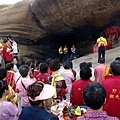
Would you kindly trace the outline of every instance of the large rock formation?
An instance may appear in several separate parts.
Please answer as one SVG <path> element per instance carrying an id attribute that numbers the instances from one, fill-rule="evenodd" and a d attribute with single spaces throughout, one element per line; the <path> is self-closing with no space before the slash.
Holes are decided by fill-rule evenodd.
<path id="1" fill-rule="evenodd" d="M 119 16 L 120 8 L 120 1 L 118 0 L 24 0 L 20 2 L 19 2 L 14 5 L 13 5 L 6 7 L 0 7 L 0 36 L 5 36 L 6 34 L 10 34 L 16 39 L 19 44 L 21 44 L 30 45 L 26 47 L 20 47 L 20 50 L 22 54 L 26 53 L 29 56 L 34 56 L 38 57 L 49 56 L 51 57 L 57 53 L 58 46 L 61 44 L 66 44 L 70 47 L 72 44 L 76 44 L 78 51 L 79 54 L 82 55 L 81 53 L 82 47 L 84 45 L 78 44 L 82 41 L 93 40 L 97 38 L 100 31 L 107 26 L 114 26 L 119 25 L 120 15 Z M 89 51 L 91 50 L 90 46 L 88 50 Z M 26 49 L 27 52 L 23 51 Z M 88 44 L 90 42 L 87 42 L 87 46 Z M 36 55 L 34 54 L 37 53 Z"/>

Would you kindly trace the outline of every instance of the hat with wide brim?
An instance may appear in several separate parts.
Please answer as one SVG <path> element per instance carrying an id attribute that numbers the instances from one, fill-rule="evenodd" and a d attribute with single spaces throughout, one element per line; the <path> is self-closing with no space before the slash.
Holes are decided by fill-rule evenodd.
<path id="1" fill-rule="evenodd" d="M 44 100 L 48 99 L 52 97 L 53 97 L 53 96 L 55 93 L 55 89 L 52 85 L 46 84 L 45 83 L 42 91 L 39 96 L 35 97 L 36 98 L 32 101 Z"/>

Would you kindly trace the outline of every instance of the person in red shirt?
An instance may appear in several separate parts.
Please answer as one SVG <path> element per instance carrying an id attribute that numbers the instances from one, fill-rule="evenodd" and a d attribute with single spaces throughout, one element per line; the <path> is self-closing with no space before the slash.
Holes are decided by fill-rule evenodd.
<path id="1" fill-rule="evenodd" d="M 90 79 L 91 75 L 92 77 L 91 69 L 88 67 L 86 66 L 80 70 L 80 73 L 81 79 L 74 82 L 72 85 L 71 97 L 72 97 L 71 101 L 72 105 L 77 105 L 82 106 L 86 104 L 84 103 L 82 95 L 83 91 L 87 84 L 88 84 L 92 82 Z"/>
<path id="2" fill-rule="evenodd" d="M 105 102 L 106 95 L 106 91 L 104 87 L 100 84 L 96 82 L 92 82 L 94 83 L 91 83 L 87 85 L 86 86 L 83 92 L 83 97 L 84 101 L 89 108 L 90 109 L 86 111 L 88 112 L 86 113 L 84 117 L 84 115 L 77 118 L 77 120 L 120 120 L 116 117 L 108 116 L 106 112 L 107 111 L 103 111 L 103 106 Z"/>
<path id="3" fill-rule="evenodd" d="M 46 83 L 47 78 L 51 75 L 47 74 L 48 69 L 48 65 L 45 63 L 41 63 L 40 66 L 40 73 L 36 76 L 36 80 L 39 81 L 40 81 L 44 83 Z"/>
<path id="4" fill-rule="evenodd" d="M 12 49 L 10 48 L 11 44 L 9 39 L 6 39 L 4 40 L 5 44 L 3 48 L 3 58 L 5 62 L 5 64 L 9 63 L 12 57 Z"/>
<path id="5" fill-rule="evenodd" d="M 14 67 L 13 63 L 7 63 L 6 65 L 7 75 L 6 80 L 9 86 L 10 85 L 15 91 L 16 84 L 15 86 L 14 75 L 13 65 Z"/>
<path id="6" fill-rule="evenodd" d="M 109 77 L 102 81 L 102 84 L 106 90 L 107 95 L 106 96 L 106 102 L 103 107 L 104 107 L 104 109 L 107 113 L 109 116 L 114 116 L 119 118 L 120 120 L 120 61 L 118 60 L 113 61 L 110 65 L 110 68 L 112 75 L 113 76 Z"/>

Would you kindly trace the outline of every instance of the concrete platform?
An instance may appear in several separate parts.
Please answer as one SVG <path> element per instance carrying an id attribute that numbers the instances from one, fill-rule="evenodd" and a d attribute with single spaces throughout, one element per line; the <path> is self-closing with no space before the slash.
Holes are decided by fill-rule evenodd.
<path id="1" fill-rule="evenodd" d="M 90 54 L 89 54 L 74 60 L 73 63 L 73 68 L 77 71 L 75 72 L 79 71 L 79 64 L 82 62 L 92 62 L 93 66 L 94 67 L 98 65 L 97 61 L 98 59 L 98 53 L 92 53 Z M 105 58 L 106 60 L 105 64 L 106 64 L 110 65 L 111 61 L 113 61 L 115 58 L 120 56 L 120 46 L 114 48 L 113 49 L 107 50 L 106 49 L 106 54 Z"/>

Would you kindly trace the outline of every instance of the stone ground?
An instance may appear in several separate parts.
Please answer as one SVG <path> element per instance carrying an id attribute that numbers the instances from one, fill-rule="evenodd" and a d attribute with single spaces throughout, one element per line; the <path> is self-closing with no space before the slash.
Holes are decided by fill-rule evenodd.
<path id="1" fill-rule="evenodd" d="M 73 67 L 75 71 L 76 69 L 76 72 L 79 71 L 79 64 L 83 62 L 92 62 L 93 68 L 98 65 L 97 61 L 98 55 L 98 53 L 91 53 L 89 54 L 74 60 L 73 63 Z M 106 51 L 106 57 L 105 55 L 106 59 L 105 57 L 106 61 L 105 64 L 106 64 L 110 65 L 111 61 L 113 61 L 115 58 L 120 56 L 120 44 L 119 46 L 120 43 L 115 46 L 113 47 L 115 48 Z M 64 68 L 62 66 L 60 71 Z"/>

